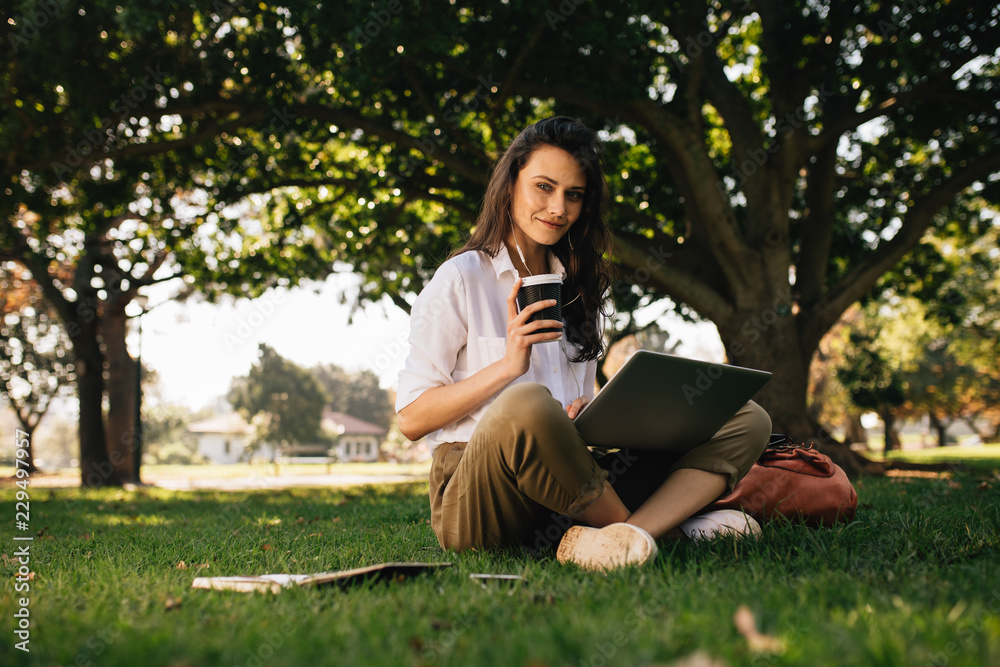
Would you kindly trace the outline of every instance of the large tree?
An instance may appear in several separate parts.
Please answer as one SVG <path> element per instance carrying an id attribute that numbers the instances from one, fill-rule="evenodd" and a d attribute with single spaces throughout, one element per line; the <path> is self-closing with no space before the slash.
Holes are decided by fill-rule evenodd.
<path id="1" fill-rule="evenodd" d="M 554 112 L 577 115 L 606 135 L 615 247 L 625 290 L 672 299 L 683 312 L 715 322 L 732 362 L 771 369 L 775 377 L 759 396 L 778 428 L 804 440 L 819 432 L 805 407 L 809 365 L 822 335 L 887 272 L 919 248 L 928 230 L 947 221 L 970 226 L 979 214 L 967 204 L 973 194 L 995 203 L 999 157 L 996 8 L 952 2 L 652 2 L 461 2 L 437 5 L 395 2 L 293 2 L 278 5 L 216 3 L 209 11 L 187 2 L 148 6 L 95 2 L 82 12 L 60 6 L 48 17 L 45 46 L 26 37 L 31 20 L 15 17 L 4 114 L 4 195 L 45 219 L 67 180 L 90 191 L 102 185 L 116 212 L 133 201 L 137 183 L 151 190 L 150 201 L 168 203 L 179 192 L 172 220 L 205 235 L 175 258 L 203 289 L 255 293 L 282 274 L 286 281 L 340 267 L 364 275 L 359 299 L 388 294 L 404 309 L 439 262 L 470 231 L 492 159 L 525 123 Z M 72 204 L 94 218 L 95 198 L 79 196 Z M 5 204 L 3 214 L 10 221 L 17 207 Z"/>
<path id="2" fill-rule="evenodd" d="M 203 76 L 197 55 L 187 55 L 196 33 L 221 31 L 235 11 L 221 2 L 213 12 L 201 13 L 192 6 L 123 7 L 110 1 L 84 4 L 26 2 L 0 8 L 5 35 L 0 42 L 0 155 L 0 261 L 17 262 L 39 285 L 70 339 L 79 401 L 81 483 L 92 487 L 137 480 L 137 364 L 128 351 L 129 308 L 146 286 L 181 276 L 173 255 L 182 248 L 189 263 L 199 264 L 201 274 L 236 272 L 227 252 L 244 244 L 185 212 L 198 201 L 191 175 L 205 167 L 205 155 L 191 149 L 247 122 L 245 118 L 231 123 L 226 112 L 213 112 L 211 102 L 199 107 L 185 94 L 183 114 L 168 115 L 164 108 Z M 308 248 L 299 253 L 276 253 L 261 264 L 245 258 L 238 264 L 256 284 L 243 294 L 257 295 L 270 284 L 295 282 L 285 275 L 307 275 Z M 271 240 L 263 230 L 245 243 L 250 247 Z M 288 230 L 280 230 L 281 243 L 295 239 Z M 184 40 L 171 28 L 178 21 Z M 190 288 L 192 276 L 178 290 Z"/>
<path id="3" fill-rule="evenodd" d="M 24 466 L 29 474 L 36 471 L 33 443 L 33 434 L 55 400 L 73 380 L 73 365 L 69 358 L 67 337 L 50 305 L 43 299 L 37 284 L 27 276 L 25 271 L 16 265 L 5 267 L 0 264 L 0 348 L 0 395 L 7 400 L 14 411 L 28 442 Z"/>
<path id="4" fill-rule="evenodd" d="M 285 182 L 296 189 L 272 190 L 269 211 L 274 219 L 317 229 L 317 241 L 367 277 L 364 295 L 390 294 L 402 306 L 471 225 L 490 161 L 526 122 L 553 112 L 572 113 L 606 133 L 616 258 L 633 289 L 671 298 L 683 309 L 716 324 L 731 362 L 773 370 L 774 378 L 759 396 L 778 428 L 804 440 L 821 433 L 806 409 L 808 369 L 821 338 L 852 303 L 869 294 L 881 276 L 911 255 L 936 225 L 971 226 L 981 218 L 972 197 L 997 201 L 999 33 L 995 8 L 957 3 L 888 3 L 742 2 L 733 7 L 713 2 L 564 3 L 559 6 L 512 1 L 504 5 L 461 2 L 428 15 L 412 5 L 329 4 L 292 11 L 289 70 L 306 73 L 311 89 L 286 95 L 246 48 L 260 33 L 232 45 L 232 66 L 245 74 L 242 92 L 228 97 L 233 113 L 268 109 L 254 98 L 280 99 L 301 134 L 298 150 L 289 161 L 269 156 L 279 179 L 254 169 L 260 159 L 239 158 L 211 181 L 218 202 Z M 266 155 L 274 135 L 246 135 L 242 155 Z M 265 25 L 276 19 L 261 15 L 250 25 Z"/>
<path id="5" fill-rule="evenodd" d="M 258 361 L 251 368 L 247 376 L 234 378 L 228 397 L 231 404 L 250 422 L 263 425 L 258 435 L 261 441 L 277 447 L 299 444 L 314 444 L 321 441 L 321 416 L 327 400 L 322 387 L 310 371 L 280 356 L 275 350 L 264 344 L 260 344 Z"/>
<path id="6" fill-rule="evenodd" d="M 314 366 L 310 371 L 323 390 L 327 407 L 338 412 L 342 412 L 388 429 L 391 424 L 394 412 L 388 392 L 380 386 L 379 378 L 375 373 L 366 369 L 352 374 L 333 364 Z"/>

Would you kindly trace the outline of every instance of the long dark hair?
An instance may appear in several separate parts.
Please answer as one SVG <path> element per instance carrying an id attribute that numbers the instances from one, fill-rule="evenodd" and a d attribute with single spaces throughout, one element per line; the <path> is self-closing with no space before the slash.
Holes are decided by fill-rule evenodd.
<path id="1" fill-rule="evenodd" d="M 566 235 L 550 248 L 566 268 L 567 274 L 562 290 L 564 329 L 567 340 L 579 346 L 580 350 L 574 361 L 599 359 L 604 351 L 604 341 L 599 319 L 605 312 L 605 297 L 611 287 L 613 267 L 607 257 L 611 244 L 611 232 L 605 220 L 608 192 L 603 170 L 603 144 L 594 132 L 577 120 L 562 116 L 542 120 L 527 127 L 517 136 L 493 167 L 475 229 L 467 243 L 453 254 L 479 249 L 494 258 L 511 232 L 513 221 L 511 212 L 514 188 L 518 175 L 532 154 L 539 146 L 548 145 L 563 149 L 575 157 L 586 176 L 586 188 L 580 215 Z"/>

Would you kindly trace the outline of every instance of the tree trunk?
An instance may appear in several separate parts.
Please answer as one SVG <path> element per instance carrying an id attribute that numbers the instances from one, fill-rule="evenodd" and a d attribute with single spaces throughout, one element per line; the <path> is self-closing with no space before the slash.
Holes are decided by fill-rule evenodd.
<path id="1" fill-rule="evenodd" d="M 858 443 L 862 443 L 867 449 L 868 445 L 868 435 L 861 421 L 860 415 L 854 412 L 848 412 L 847 417 L 847 425 L 845 435 L 845 441 L 847 444 Z"/>
<path id="2" fill-rule="evenodd" d="M 938 446 L 943 447 L 947 446 L 947 429 L 949 425 L 944 423 L 944 420 L 938 418 L 934 412 L 929 412 L 929 418 L 930 424 L 937 434 Z"/>
<path id="3" fill-rule="evenodd" d="M 96 321 L 85 316 L 71 323 L 70 330 L 75 354 L 79 407 L 79 426 L 81 485 L 85 487 L 120 486 L 121 480 L 109 459 L 106 444 L 103 411 L 104 386 L 103 367 L 104 361 L 97 338 Z"/>
<path id="4" fill-rule="evenodd" d="M 987 438 L 987 433 L 985 429 L 981 429 L 977 423 L 980 415 L 978 413 L 972 416 L 967 417 L 962 420 L 979 440 L 982 442 L 986 442 Z"/>
<path id="5" fill-rule="evenodd" d="M 887 409 L 881 412 L 880 415 L 884 425 L 884 452 L 902 449 L 901 441 L 895 429 L 895 416 Z"/>
<path id="6" fill-rule="evenodd" d="M 772 420 L 772 431 L 787 435 L 797 442 L 808 443 L 827 455 L 853 479 L 863 474 L 877 474 L 884 471 L 884 467 L 869 460 L 851 450 L 849 446 L 836 440 L 814 419 L 810 417 L 806 402 L 811 355 L 817 346 L 812 346 L 808 354 L 803 353 L 797 326 L 790 309 L 765 299 L 759 308 L 747 309 L 717 326 L 727 353 L 728 362 L 737 365 L 768 370 L 773 373 L 772 378 L 752 399 L 766 409 Z"/>
<path id="7" fill-rule="evenodd" d="M 107 453 L 118 477 L 124 482 L 138 482 L 134 457 L 138 440 L 136 431 L 137 381 L 137 363 L 130 355 L 127 348 L 128 319 L 123 308 L 108 307 L 100 321 L 100 328 L 108 374 L 107 379 L 108 411 L 106 427 Z"/>

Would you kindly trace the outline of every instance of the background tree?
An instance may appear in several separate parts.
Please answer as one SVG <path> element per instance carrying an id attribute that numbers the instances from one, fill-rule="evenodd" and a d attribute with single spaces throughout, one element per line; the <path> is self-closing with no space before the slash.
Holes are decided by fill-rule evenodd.
<path id="1" fill-rule="evenodd" d="M 236 10 L 223 2 L 206 14 L 195 8 L 203 3 L 165 3 L 154 8 L 98 1 L 83 9 L 58 3 L 26 2 L 0 7 L 4 36 L 0 43 L 0 155 L 0 261 L 12 261 L 31 271 L 69 336 L 77 369 L 81 479 L 83 485 L 116 485 L 135 476 L 136 364 L 127 351 L 128 307 L 143 287 L 181 275 L 167 266 L 182 246 L 192 262 L 200 262 L 203 274 L 245 273 L 255 284 L 242 292 L 251 296 L 284 279 L 260 271 L 280 269 L 281 275 L 306 276 L 310 248 L 296 254 L 292 230 L 280 230 L 282 243 L 292 240 L 289 250 L 276 253 L 263 263 L 237 256 L 274 237 L 261 229 L 246 244 L 210 224 L 198 235 L 203 218 L 186 214 L 199 200 L 191 191 L 192 174 L 205 164 L 206 154 L 193 149 L 213 136 L 244 124 L 185 95 L 183 114 L 166 114 L 167 100 L 176 100 L 203 75 L 191 42 L 177 39 L 180 33 L 194 41 L 222 30 Z"/>
<path id="2" fill-rule="evenodd" d="M 172 403 L 164 398 L 158 372 L 143 366 L 143 399 L 142 428 L 143 450 L 142 455 L 144 464 L 190 464 L 207 462 L 197 451 L 198 442 L 196 436 L 187 429 L 189 424 L 212 415 L 212 411 L 209 407 L 194 411 L 186 406 Z"/>
<path id="3" fill-rule="evenodd" d="M 862 410 L 876 412 L 882 420 L 884 428 L 884 452 L 900 448 L 900 441 L 896 429 L 896 411 L 906 400 L 903 382 L 899 376 L 897 364 L 893 363 L 891 356 L 880 343 L 878 336 L 862 330 L 849 332 L 848 345 L 853 352 L 836 370 L 836 376 L 849 395 L 854 405 Z"/>
<path id="4" fill-rule="evenodd" d="M 924 322 L 923 326 L 914 326 L 909 333 L 921 332 L 920 346 L 924 354 L 902 368 L 912 412 L 926 412 L 941 446 L 947 443 L 946 428 L 956 420 L 963 421 L 983 439 L 1000 436 L 1000 371 L 996 363 L 996 351 L 1000 347 L 1000 218 L 980 201 L 983 212 L 979 222 L 981 229 L 972 228 L 972 238 L 961 225 L 951 225 L 940 230 L 922 247 L 920 256 L 913 266 L 902 268 L 907 274 L 888 293 L 912 297 L 897 300 L 897 311 L 906 316 L 909 312 Z M 984 420 L 993 423 L 991 428 L 983 429 Z"/>
<path id="5" fill-rule="evenodd" d="M 265 431 L 259 435 L 271 446 L 278 447 L 294 444 L 312 444 L 322 440 L 320 425 L 325 399 L 322 388 L 309 371 L 283 358 L 267 345 L 261 344 L 259 348 L 259 358 L 246 377 L 235 378 L 229 396 L 229 402 L 252 424 L 257 415 L 265 416 Z"/>
<path id="6" fill-rule="evenodd" d="M 973 198 L 995 203 L 1000 154 L 996 80 L 1000 39 L 994 7 L 945 2 L 699 2 L 490 3 L 472 0 L 428 11 L 419 4 L 351 2 L 224 5 L 205 11 L 191 1 L 139 6 L 96 1 L 82 14 L 64 8 L 52 14 L 44 43 L 26 38 L 26 19 L 4 12 L 14 39 L 5 40 L 3 127 L 5 220 L 16 220 L 21 206 L 40 218 L 12 240 L 47 237 L 56 203 L 85 220 L 85 238 L 138 199 L 135 188 L 174 214 L 157 226 L 159 242 L 181 245 L 166 220 L 203 234 L 173 257 L 202 289 L 252 294 L 282 274 L 287 281 L 341 267 L 361 274 L 360 300 L 387 294 L 403 308 L 471 226 L 491 161 L 525 123 L 552 113 L 575 114 L 606 135 L 616 259 L 636 291 L 670 298 L 690 315 L 715 322 L 731 362 L 773 370 L 774 378 L 759 396 L 778 428 L 802 440 L 818 433 L 806 404 L 809 367 L 822 335 L 935 228 L 948 223 L 971 229 L 981 217 Z M 33 244 L 25 240 L 10 258 L 32 261 Z"/>
<path id="7" fill-rule="evenodd" d="M 20 267 L 13 265 L 5 267 L 0 265 L 0 395 L 9 402 L 28 440 L 26 467 L 29 474 L 36 471 L 33 435 L 55 398 L 62 394 L 74 378 L 73 366 L 68 353 L 68 340 L 51 308 L 42 297 L 37 285 Z"/>
<path id="8" fill-rule="evenodd" d="M 945 3 L 867 3 L 747 2 L 734 7 L 705 3 L 590 3 L 559 9 L 514 1 L 504 5 L 458 2 L 429 18 L 407 4 L 394 13 L 352 3 L 295 9 L 280 19 L 264 10 L 248 23 L 257 27 L 279 20 L 294 33 L 294 69 L 318 83 L 307 91 L 271 85 L 272 72 L 242 48 L 266 36 L 232 31 L 229 67 L 247 74 L 223 101 L 234 113 L 270 107 L 255 101 L 266 88 L 285 105 L 301 138 L 295 155 L 274 154 L 275 134 L 245 133 L 228 143 L 239 167 L 211 172 L 213 209 L 244 194 L 270 189 L 266 209 L 271 219 L 314 229 L 321 245 L 365 276 L 361 297 L 388 293 L 402 307 L 470 227 L 490 161 L 526 122 L 554 112 L 572 113 L 606 133 L 616 253 L 626 280 L 717 324 L 730 361 L 770 369 L 775 377 L 759 396 L 779 429 L 804 440 L 818 433 L 805 405 L 809 366 L 822 336 L 936 225 L 973 226 L 979 218 L 972 195 L 996 202 L 996 173 L 1000 165 L 996 88 L 998 32 L 991 9 Z M 265 155 L 285 181 L 273 178 L 250 155 Z"/>
<path id="9" fill-rule="evenodd" d="M 197 453 L 197 439 L 187 428 L 189 424 L 207 416 L 194 412 L 182 405 L 157 403 L 145 407 L 143 414 L 143 458 L 145 464 L 186 464 L 201 463 L 207 461 Z"/>
<path id="10" fill-rule="evenodd" d="M 322 387 L 327 397 L 327 406 L 335 411 L 342 412 L 387 429 L 390 427 L 395 411 L 388 392 L 380 386 L 380 381 L 377 375 L 369 370 L 362 370 L 352 374 L 333 364 L 315 366 L 311 372 Z"/>

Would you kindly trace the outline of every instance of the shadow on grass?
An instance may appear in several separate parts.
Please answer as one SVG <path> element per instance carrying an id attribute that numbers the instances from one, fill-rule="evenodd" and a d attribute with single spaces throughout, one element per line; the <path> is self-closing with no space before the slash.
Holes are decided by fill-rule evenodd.
<path id="1" fill-rule="evenodd" d="M 668 542 L 651 565 L 598 575 L 517 550 L 456 553 L 441 551 L 430 528 L 426 483 L 359 487 L 220 492 L 211 491 L 31 489 L 32 621 L 36 634 L 30 664 L 432 665 L 587 664 L 670 664 L 699 652 L 725 664 L 932 664 L 943 653 L 952 665 L 997 664 L 1000 633 L 1000 477 L 956 472 L 950 476 L 865 478 L 857 483 L 860 505 L 856 521 L 831 528 L 811 529 L 788 523 L 768 523 L 760 541 Z M 274 596 L 191 590 L 193 577 L 332 571 L 391 561 L 450 561 L 455 566 L 399 585 L 357 587 L 348 591 L 294 590 Z M 734 613 L 745 606 L 763 634 L 776 639 L 771 653 L 752 648 L 733 622 Z M 520 574 L 519 583 L 471 581 L 472 573 Z M 0 575 L 14 576 L 16 562 L 3 560 Z M 15 491 L 3 488 L 0 497 L 12 507 Z M 0 663 L 11 657 L 9 643 L 0 648 Z M 0 603 L 8 603 L 12 590 L 0 591 Z M 11 636 L 9 615 L 0 627 Z"/>

